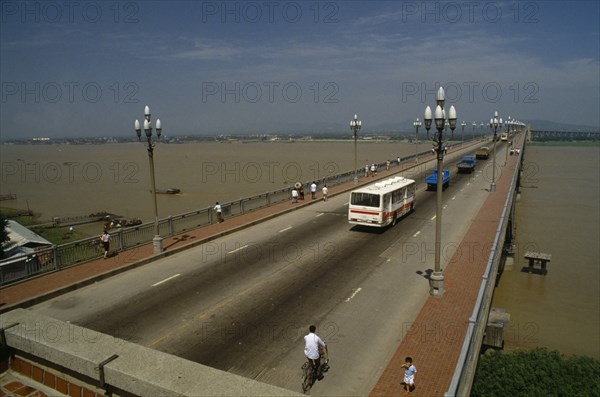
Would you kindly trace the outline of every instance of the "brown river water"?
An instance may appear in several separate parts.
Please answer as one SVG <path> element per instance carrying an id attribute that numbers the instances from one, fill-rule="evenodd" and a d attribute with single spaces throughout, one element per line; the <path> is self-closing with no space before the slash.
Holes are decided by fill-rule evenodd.
<path id="1" fill-rule="evenodd" d="M 493 300 L 493 306 L 503 308 L 511 314 L 511 322 L 505 335 L 505 349 L 544 347 L 558 350 L 565 354 L 588 355 L 600 360 L 600 181 L 599 177 L 600 161 L 600 150 L 596 147 L 552 147 L 530 146 L 526 148 L 521 197 L 517 203 L 516 222 L 516 250 L 514 266 L 508 268 L 503 274 Z M 547 275 L 530 274 L 521 271 L 528 261 L 523 258 L 526 251 L 536 251 L 552 254 Z"/>

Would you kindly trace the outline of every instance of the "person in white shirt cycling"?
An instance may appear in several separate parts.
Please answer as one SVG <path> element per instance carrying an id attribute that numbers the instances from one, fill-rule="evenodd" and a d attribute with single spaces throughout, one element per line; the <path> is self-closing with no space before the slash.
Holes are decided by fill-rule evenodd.
<path id="1" fill-rule="evenodd" d="M 309 328 L 309 333 L 304 337 L 305 343 L 305 347 L 304 351 L 305 355 L 310 362 L 312 366 L 318 380 L 324 379 L 321 372 L 320 357 L 320 350 L 326 348 L 326 344 L 315 332 L 316 330 L 316 326 L 312 325 Z"/>

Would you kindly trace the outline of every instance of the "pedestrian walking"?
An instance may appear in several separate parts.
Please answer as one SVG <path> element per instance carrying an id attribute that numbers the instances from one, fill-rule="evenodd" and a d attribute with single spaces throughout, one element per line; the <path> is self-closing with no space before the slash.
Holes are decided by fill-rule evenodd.
<path id="1" fill-rule="evenodd" d="M 415 366 L 413 365 L 411 357 L 406 357 L 405 362 L 401 367 L 405 369 L 404 380 L 402 383 L 407 395 L 408 394 L 415 389 L 415 377 L 417 370 Z"/>
<path id="2" fill-rule="evenodd" d="M 323 185 L 325 186 L 322 189 L 323 201 L 327 201 L 328 199 L 328 190 L 327 185 Z"/>
<path id="3" fill-rule="evenodd" d="M 104 250 L 104 259 L 107 259 L 108 257 L 110 242 L 110 235 L 106 229 L 105 229 L 103 233 L 100 237 L 100 242 L 101 240 Z"/>
<path id="4" fill-rule="evenodd" d="M 368 164 L 365 164 L 365 177 L 368 177 L 369 175 L 369 170 L 370 168 Z"/>
<path id="5" fill-rule="evenodd" d="M 300 200 L 304 200 L 304 187 L 302 186 L 300 186 L 299 191 L 299 198 Z"/>
<path id="6" fill-rule="evenodd" d="M 310 186 L 311 195 L 311 199 L 313 199 L 313 201 L 316 197 L 317 185 L 314 180 Z"/>
<path id="7" fill-rule="evenodd" d="M 401 161 L 400 156 L 399 157 L 398 155 L 397 160 L 398 165 L 400 165 Z"/>
<path id="8" fill-rule="evenodd" d="M 386 170 L 388 170 L 389 172 L 391 162 L 389 161 L 391 160 L 387 160 L 386 163 Z"/>
<path id="9" fill-rule="evenodd" d="M 218 223 L 222 223 L 224 220 L 222 212 L 222 208 L 218 201 L 215 205 L 214 208 L 215 213 L 216 211 L 217 219 Z"/>
<path id="10" fill-rule="evenodd" d="M 292 197 L 292 203 L 297 203 L 298 201 L 299 194 L 297 189 L 295 188 L 293 188 L 291 193 Z"/>
<path id="11" fill-rule="evenodd" d="M 371 166 L 370 171 L 371 169 L 371 175 L 373 178 L 376 174 L 376 167 L 374 163 Z"/>

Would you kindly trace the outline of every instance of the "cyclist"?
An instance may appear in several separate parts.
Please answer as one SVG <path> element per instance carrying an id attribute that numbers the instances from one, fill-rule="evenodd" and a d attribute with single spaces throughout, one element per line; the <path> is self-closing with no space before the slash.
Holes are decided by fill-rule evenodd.
<path id="1" fill-rule="evenodd" d="M 318 380 L 324 379 L 321 372 L 320 357 L 320 353 L 321 349 L 325 349 L 326 345 L 320 337 L 315 333 L 316 329 L 316 326 L 312 325 L 309 328 L 309 333 L 304 337 L 305 343 L 305 347 L 304 351 L 305 355 L 311 364 L 313 368 L 313 372 Z"/>

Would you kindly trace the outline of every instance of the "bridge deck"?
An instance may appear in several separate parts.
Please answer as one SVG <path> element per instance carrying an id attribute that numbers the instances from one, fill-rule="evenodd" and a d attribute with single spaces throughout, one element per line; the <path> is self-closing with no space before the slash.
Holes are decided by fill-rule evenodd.
<path id="1" fill-rule="evenodd" d="M 412 327 L 393 356 L 372 392 L 373 396 L 400 394 L 403 371 L 400 367 L 405 356 L 412 356 L 417 368 L 417 388 L 412 396 L 441 396 L 447 389 L 454 371 L 466 329 L 467 321 L 475 301 L 480 280 L 487 261 L 487 252 L 481 253 L 481 247 L 489 249 L 489 242 L 493 240 L 512 173 L 503 171 L 497 183 L 497 191 L 487 199 L 463 240 L 462 245 L 468 244 L 466 249 L 456 251 L 474 255 L 454 257 L 444 271 L 445 280 L 445 295 L 441 298 L 429 298 Z M 100 259 L 0 289 L 0 313 L 18 306 L 26 307 L 58 295 L 143 264 L 152 261 L 152 244 L 146 244 L 120 253 L 106 260 Z M 295 205 L 286 202 L 228 219 L 224 222 L 189 231 L 182 235 L 165 238 L 164 243 L 166 251 L 163 255 L 168 255 L 252 225 L 310 203 L 313 201 L 308 199 Z M 354 188 L 353 182 L 329 188 L 329 196 L 344 193 Z M 394 168 L 388 171 L 379 172 L 377 179 L 383 179 L 402 170 L 402 168 Z M 514 156 L 508 159 L 507 170 L 513 170 L 519 156 Z M 365 182 L 370 183 L 374 180 L 367 178 Z M 428 156 L 427 160 L 432 160 L 434 156 Z"/>
<path id="2" fill-rule="evenodd" d="M 404 370 L 401 366 L 407 356 L 411 356 L 418 371 L 415 378 L 415 389 L 410 396 L 443 396 L 448 389 L 455 369 L 467 329 L 468 321 L 475 304 L 482 276 L 487 264 L 491 243 L 494 239 L 517 161 L 519 156 L 509 158 L 497 183 L 496 193 L 489 195 L 478 213 L 444 272 L 445 282 L 445 292 L 443 297 L 430 297 L 425 304 L 395 353 L 372 391 L 370 396 L 396 396 L 404 393 L 401 386 L 404 376 Z M 523 138 L 519 137 L 518 147 L 522 147 Z"/>
<path id="3" fill-rule="evenodd" d="M 7 311 L 11 307 L 27 307 L 65 292 L 89 284 L 94 280 L 102 279 L 154 260 L 152 244 L 145 244 L 121 252 L 105 260 L 101 258 L 32 279 L 0 289 L 0 313 Z M 167 256 L 244 228 L 318 201 L 311 200 L 309 195 L 305 200 L 292 205 L 291 200 L 225 219 L 225 222 L 212 224 L 170 237 L 165 237 L 163 241 L 165 251 L 162 255 Z M 404 170 L 414 167 L 415 163 L 406 163 L 397 167 L 393 167 L 388 171 L 380 170 L 375 178 L 368 177 L 359 179 L 359 186 L 369 184 L 377 180 L 383 180 Z M 348 192 L 356 187 L 352 181 L 346 183 L 329 187 L 328 197 Z M 433 155 L 419 157 L 419 165 L 435 159 Z M 479 140 L 473 144 L 480 144 Z M 317 198 L 322 197 L 319 192 Z"/>

